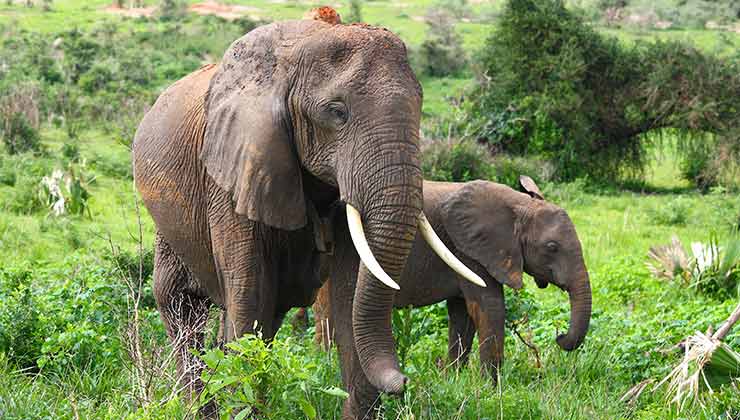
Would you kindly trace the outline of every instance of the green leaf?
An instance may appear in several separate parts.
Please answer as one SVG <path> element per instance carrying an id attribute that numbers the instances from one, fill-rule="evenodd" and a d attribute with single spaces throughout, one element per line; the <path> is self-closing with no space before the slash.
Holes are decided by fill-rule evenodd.
<path id="1" fill-rule="evenodd" d="M 337 387 L 331 387 L 327 388 L 321 389 L 321 391 L 327 394 L 345 399 L 349 397 L 349 394 L 345 391 Z"/>
<path id="2" fill-rule="evenodd" d="M 209 388 L 209 392 L 214 393 L 220 390 L 225 387 L 237 382 L 241 378 L 238 376 L 227 376 L 222 379 L 211 381 Z"/>
<path id="3" fill-rule="evenodd" d="M 234 420 L 242 420 L 253 411 L 251 407 L 247 407 L 240 411 L 234 418 Z"/>
<path id="4" fill-rule="evenodd" d="M 252 386 L 248 383 L 244 383 L 242 387 L 242 391 L 245 398 L 251 402 L 255 401 L 254 392 Z"/>
<path id="5" fill-rule="evenodd" d="M 309 419 L 313 419 L 316 418 L 317 414 L 316 410 L 307 400 L 303 399 L 299 399 L 298 402 L 303 412 Z"/>

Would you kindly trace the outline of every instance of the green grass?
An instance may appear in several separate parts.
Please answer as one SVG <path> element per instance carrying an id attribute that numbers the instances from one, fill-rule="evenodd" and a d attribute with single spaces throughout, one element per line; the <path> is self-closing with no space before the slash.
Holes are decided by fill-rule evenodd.
<path id="1" fill-rule="evenodd" d="M 586 345 L 575 353 L 560 352 L 553 339 L 557 331 L 567 329 L 568 309 L 567 296 L 552 288 L 538 290 L 530 280 L 526 286 L 537 304 L 537 310 L 529 316 L 533 337 L 542 353 L 542 368 L 536 368 L 530 352 L 515 337 L 507 336 L 505 366 L 500 390 L 479 374 L 477 356 L 473 356 L 471 365 L 459 372 L 441 372 L 436 365 L 446 354 L 446 331 L 442 328 L 428 329 L 421 340 L 411 344 L 406 370 L 413 381 L 403 398 L 384 398 L 383 418 L 467 419 L 482 418 L 525 418 L 544 419 L 564 417 L 575 419 L 668 418 L 713 418 L 739 399 L 731 390 L 722 391 L 704 411 L 696 407 L 680 414 L 664 402 L 662 393 L 645 395 L 633 408 L 618 400 L 637 381 L 661 376 L 680 355 L 676 352 L 663 353 L 682 337 L 710 325 L 718 325 L 734 305 L 734 301 L 718 302 L 697 295 L 695 291 L 650 278 L 644 265 L 646 251 L 651 245 L 668 242 L 674 233 L 685 243 L 707 240 L 713 230 L 726 237 L 732 216 L 740 212 L 740 198 L 727 194 L 702 195 L 689 191 L 678 193 L 642 193 L 627 191 L 596 192 L 584 182 L 545 186 L 546 197 L 563 206 L 571 215 L 582 242 L 594 292 L 594 314 Z M 141 406 L 136 402 L 125 357 L 99 372 L 91 373 L 82 368 L 73 368 L 62 376 L 58 373 L 22 374 L 6 361 L 0 372 L 0 411 L 7 418 L 73 418 L 75 412 L 86 418 L 161 418 L 186 411 L 188 405 L 179 399 L 167 400 L 172 384 L 163 379 L 154 394 L 166 403 Z M 52 223 L 44 214 L 21 216 L 4 212 L 1 217 L 10 233 L 3 234 L 3 249 L 9 251 L 2 265 L 63 266 L 72 248 L 63 238 L 75 234 L 85 243 L 73 253 L 97 259 L 106 251 L 108 234 L 116 245 L 133 250 L 136 225 L 132 182 L 99 174 L 90 203 L 92 217 L 76 217 Z M 655 161 L 646 183 L 659 191 L 683 190 L 669 153 L 663 159 Z M 96 141 L 83 144 L 82 155 L 100 154 L 124 159 L 126 149 L 93 131 L 82 136 Z M 326 356 L 314 347 L 310 336 L 297 336 L 287 327 L 280 332 L 281 339 L 292 337 L 307 363 L 326 363 Z M 655 213 L 676 199 L 685 202 L 686 223 L 673 225 L 659 221 Z M 320 408 L 320 418 L 336 418 L 334 398 L 318 393 L 311 402 Z M 333 372 L 322 373 L 323 386 L 341 386 L 336 359 L 333 355 Z M 147 244 L 151 244 L 151 221 L 143 216 Z M 160 322 L 151 325 L 160 342 L 164 338 Z M 736 332 L 729 340 L 740 345 L 740 336 Z M 57 146 L 53 141 L 47 144 L 51 150 Z M 55 228 L 41 228 L 50 223 Z"/>
<path id="2" fill-rule="evenodd" d="M 740 45 L 740 34 L 732 32 L 695 29 L 648 30 L 626 29 L 621 30 L 609 28 L 600 28 L 600 32 L 616 37 L 625 43 L 652 41 L 659 39 L 665 41 L 680 41 L 692 43 L 702 50 L 715 53 L 721 56 L 736 56 Z"/>
<path id="3" fill-rule="evenodd" d="M 51 11 L 43 12 L 40 7 L 26 8 L 19 5 L 7 6 L 4 1 L 0 5 L 0 24 L 16 23 L 22 28 L 33 31 L 48 32 L 55 32 L 61 29 L 75 27 L 86 28 L 105 25 L 106 21 L 118 22 L 125 21 L 133 25 L 143 24 L 133 19 L 125 19 L 103 11 L 113 1 L 95 0 L 83 2 L 76 0 L 55 0 Z M 362 9 L 363 20 L 368 23 L 383 26 L 395 32 L 410 45 L 418 46 L 425 36 L 426 24 L 422 21 L 427 9 L 436 3 L 432 0 L 416 0 L 411 2 L 376 1 L 364 2 Z M 269 1 L 230 1 L 231 4 L 247 5 L 256 9 L 248 15 L 268 20 L 300 19 L 308 9 L 325 4 L 320 2 L 277 2 Z M 469 22 L 460 24 L 460 30 L 466 46 L 472 48 L 480 46 L 489 25 Z M 335 5 L 340 15 L 348 15 L 348 2 L 344 1 Z M 475 16 L 486 7 L 482 5 L 477 5 L 471 9 Z M 200 3 L 199 1 L 189 0 L 188 4 Z M 152 5 L 158 2 L 148 1 Z"/>
<path id="4" fill-rule="evenodd" d="M 634 406 L 619 401 L 621 396 L 638 381 L 664 376 L 681 357 L 672 347 L 685 336 L 723 321 L 738 299 L 719 300 L 699 294 L 696 290 L 651 278 L 644 264 L 648 247 L 669 242 L 674 233 L 687 245 L 694 241 L 707 242 L 713 231 L 724 241 L 740 214 L 740 196 L 724 193 L 698 194 L 681 178 L 669 141 L 655 152 L 644 183 L 617 188 L 598 188 L 583 180 L 568 184 L 541 185 L 547 198 L 566 209 L 576 225 L 591 278 L 594 302 L 593 317 L 586 344 L 573 354 L 560 351 L 554 341 L 555 334 L 568 328 L 568 296 L 553 287 L 541 290 L 526 280 L 526 297 L 534 303 L 528 327 L 542 357 L 542 367 L 536 367 L 531 352 L 508 333 L 500 388 L 479 374 L 478 356 L 473 354 L 471 365 L 457 372 L 437 368 L 446 355 L 445 309 L 440 305 L 413 312 L 419 340 L 401 344 L 409 347 L 405 370 L 411 379 L 407 393 L 399 398 L 383 397 L 382 419 L 552 419 L 689 419 L 737 418 L 740 398 L 736 389 L 724 388 L 712 397 L 705 408 L 692 407 L 681 413 L 666 403 L 664 392 L 646 393 Z M 130 360 L 122 349 L 124 323 L 129 319 L 125 288 L 108 257 L 110 243 L 135 256 L 138 233 L 134 186 L 129 176 L 130 151 L 99 126 L 81 132 L 78 144 L 88 172 L 95 180 L 90 186 L 89 215 L 54 218 L 45 210 L 21 211 L 11 208 L 22 184 L 0 186 L 0 342 L 31 324 L 40 328 L 44 336 L 22 337 L 42 343 L 38 351 L 51 362 L 45 365 L 20 366 L 12 354 L 0 352 L 0 419 L 54 418 L 137 419 L 182 418 L 194 408 L 172 392 L 174 384 L 170 377 L 156 377 L 151 388 L 152 402 L 139 401 Z M 0 4 L 0 25 L 15 22 L 23 29 L 52 33 L 76 26 L 87 27 L 105 24 L 103 19 L 118 20 L 99 11 L 109 1 L 56 1 L 51 13 Z M 414 19 L 433 2 L 416 0 L 412 7 L 389 1 L 364 2 L 365 20 L 390 27 L 414 47 L 423 40 L 426 25 Z M 305 373 L 325 387 L 341 385 L 336 353 L 326 355 L 314 347 L 310 333 L 303 335 L 285 325 L 274 346 L 286 346 L 304 361 Z M 15 167 L 14 177 L 25 180 L 34 171 L 66 165 L 60 151 L 67 140 L 65 132 L 45 125 L 41 134 L 47 153 L 38 157 L 28 154 L 10 158 L 3 154 L 0 163 L 3 178 Z M 165 373 L 174 374 L 162 325 L 154 306 L 148 278 L 142 310 L 145 357 Z M 470 83 L 470 78 L 424 78 L 424 118 L 427 122 L 451 112 L 448 99 Z M 705 49 L 717 48 L 727 55 L 740 44 L 736 35 L 729 35 L 734 48 L 726 46 L 719 33 L 706 31 L 675 31 L 632 33 L 604 30 L 626 41 L 659 36 L 689 37 Z M 272 19 L 301 17 L 307 4 L 248 2 Z M 320 419 L 339 418 L 337 397 L 320 392 L 308 392 Z M 490 26 L 462 22 L 458 27 L 469 53 L 482 44 Z M 112 351 L 94 364 L 75 362 L 90 343 L 99 343 L 98 352 Z M 149 249 L 153 241 L 153 224 L 142 208 L 144 242 Z M 124 24 L 137 32 L 161 23 L 126 20 Z M 733 333 L 726 341 L 737 349 L 740 344 L 740 332 Z M 480 14 L 485 6 L 475 5 L 474 12 Z"/>

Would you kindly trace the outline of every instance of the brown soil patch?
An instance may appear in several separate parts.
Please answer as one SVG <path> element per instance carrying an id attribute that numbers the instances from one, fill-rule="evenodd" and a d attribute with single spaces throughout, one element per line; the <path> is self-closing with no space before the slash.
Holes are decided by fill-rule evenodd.
<path id="1" fill-rule="evenodd" d="M 261 11 L 259 8 L 250 6 L 236 5 L 229 5 L 221 4 L 215 1 L 207 1 L 191 5 L 188 9 L 192 12 L 201 15 L 215 15 L 225 19 L 231 20 L 246 16 L 253 19 L 259 19 L 259 16 L 254 14 Z"/>
<path id="2" fill-rule="evenodd" d="M 122 8 L 115 5 L 111 5 L 103 9 L 105 12 L 131 18 L 144 17 L 149 17 L 153 15 L 157 8 L 153 6 L 150 7 L 134 8 Z"/>

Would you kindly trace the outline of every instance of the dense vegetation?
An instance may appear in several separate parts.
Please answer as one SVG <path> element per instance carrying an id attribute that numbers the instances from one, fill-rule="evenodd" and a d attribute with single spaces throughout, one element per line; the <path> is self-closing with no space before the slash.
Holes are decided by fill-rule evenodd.
<path id="1" fill-rule="evenodd" d="M 472 94 L 468 127 L 473 136 L 497 149 L 520 155 L 537 155 L 553 163 L 557 179 L 570 180 L 585 176 L 598 180 L 611 180 L 640 175 L 646 164 L 646 149 L 665 132 L 679 137 L 678 148 L 686 168 L 685 175 L 705 189 L 722 181 L 736 186 L 736 181 L 716 179 L 722 165 L 731 166 L 740 159 L 740 62 L 730 58 L 722 59 L 700 51 L 694 46 L 676 41 L 641 43 L 626 47 L 613 38 L 601 36 L 578 16 L 567 10 L 561 1 L 514 0 L 508 3 L 480 58 L 480 76 L 477 88 Z M 740 173 L 733 167 L 727 170 L 736 179 Z M 726 158 L 709 156 L 721 149 Z"/>
<path id="2" fill-rule="evenodd" d="M 563 353 L 554 343 L 555 332 L 567 329 L 568 299 L 560 290 L 538 290 L 530 280 L 521 294 L 507 293 L 506 361 L 499 388 L 480 375 L 477 355 L 470 366 L 457 372 L 445 367 L 447 331 L 445 305 L 396 312 L 393 321 L 400 355 L 412 382 L 403 398 L 384 398 L 382 416 L 387 419 L 514 418 L 739 418 L 740 394 L 734 383 L 681 410 L 666 401 L 666 388 L 644 392 L 639 399 L 620 401 L 625 392 L 640 381 L 660 380 L 682 356 L 676 344 L 695 331 L 718 325 L 738 301 L 740 270 L 736 262 L 695 273 L 693 268 L 656 277 L 645 264 L 648 249 L 677 235 L 685 244 L 717 242 L 724 249 L 731 248 L 740 224 L 740 200 L 718 167 L 695 157 L 734 156 L 724 152 L 725 130 L 709 137 L 716 123 L 737 124 L 737 110 L 707 100 L 697 118 L 676 112 L 660 142 L 641 136 L 633 146 L 644 175 L 639 185 L 594 183 L 591 165 L 562 174 L 572 156 L 559 157 L 561 151 L 577 151 L 582 158 L 592 157 L 586 123 L 633 115 L 617 106 L 604 107 L 595 102 L 607 98 L 642 107 L 649 98 L 637 95 L 623 99 L 615 84 L 597 88 L 590 76 L 606 83 L 610 68 L 627 83 L 666 83 L 670 88 L 654 98 L 655 104 L 699 94 L 731 101 L 737 75 L 728 72 L 736 62 L 725 52 L 718 59 L 705 44 L 692 47 L 665 41 L 653 49 L 631 42 L 636 38 L 730 38 L 729 45 L 740 45 L 737 34 L 704 30 L 632 31 L 601 27 L 608 2 L 582 2 L 564 10 L 558 2 L 537 2 L 560 19 L 555 23 L 540 14 L 515 14 L 516 0 L 503 9 L 458 1 L 429 2 L 417 0 L 413 7 L 429 8 L 423 23 L 392 1 L 352 2 L 353 16 L 394 28 L 410 46 L 413 64 L 424 86 L 424 171 L 427 178 L 445 180 L 489 179 L 514 185 L 522 172 L 537 178 L 546 198 L 566 208 L 578 229 L 593 284 L 594 314 L 586 344 L 575 353 Z M 0 419 L 46 418 L 162 419 L 191 417 L 199 403 L 185 401 L 178 392 L 171 352 L 151 294 L 153 227 L 134 197 L 128 147 L 140 117 L 164 87 L 206 62 L 216 61 L 230 42 L 258 23 L 246 18 L 234 21 L 190 15 L 178 1 L 170 12 L 134 19 L 109 19 L 95 23 L 107 1 L 52 1 L 49 11 L 2 2 L 0 10 Z M 237 414 L 252 406 L 272 418 L 337 418 L 343 397 L 336 352 L 324 354 L 315 347 L 310 333 L 295 331 L 287 322 L 271 347 L 249 336 L 234 344 L 229 354 L 214 349 L 204 353 L 208 395 Z M 498 147 L 456 139 L 455 127 L 464 127 L 472 101 L 466 92 L 462 112 L 455 112 L 467 85 L 492 105 L 480 108 L 471 126 L 482 128 L 499 105 L 507 111 L 493 119 L 517 128 L 519 116 L 535 123 L 524 130 L 490 137 Z M 252 2 L 262 9 L 262 19 L 300 17 L 308 6 Z M 508 91 L 483 91 L 472 77 L 481 63 L 505 70 L 489 82 Z M 678 71 L 700 86 L 676 85 L 667 72 L 669 59 Z M 511 48 L 526 46 L 534 58 L 518 68 L 505 60 L 521 60 Z M 713 177 L 704 193 L 681 176 L 696 181 L 697 175 Z M 548 24 L 534 27 L 508 21 L 518 15 Z M 532 32 L 552 41 L 553 50 L 543 55 L 546 42 L 532 42 Z M 735 331 L 724 342 L 740 349 L 740 331 Z M 563 71 L 544 78 L 552 63 L 563 63 Z M 563 138 L 554 134 L 565 127 L 582 136 Z M 538 359 L 513 331 L 539 348 Z M 552 126 L 564 116 L 576 119 L 572 126 Z M 520 42 L 511 37 L 507 51 L 500 35 L 529 37 Z M 640 2 L 624 2 L 627 10 L 639 10 Z M 603 32 L 619 36 L 620 42 L 600 37 Z M 578 17 L 573 10 L 599 10 Z M 517 101 L 509 112 L 506 94 Z M 22 17 L 12 24 L 4 12 Z M 481 49 L 491 24 L 496 28 Z M 340 13 L 349 15 L 349 1 Z M 731 15 L 717 21 L 733 22 Z"/>

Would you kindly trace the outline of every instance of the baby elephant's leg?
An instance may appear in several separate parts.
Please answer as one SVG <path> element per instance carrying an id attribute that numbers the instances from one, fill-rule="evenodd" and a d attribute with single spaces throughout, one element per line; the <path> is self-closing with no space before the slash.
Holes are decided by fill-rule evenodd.
<path id="1" fill-rule="evenodd" d="M 447 308 L 449 321 L 448 326 L 448 359 L 451 364 L 459 367 L 465 365 L 468 359 L 475 333 L 475 326 L 467 311 L 465 300 L 459 297 L 455 297 L 447 300 Z"/>

